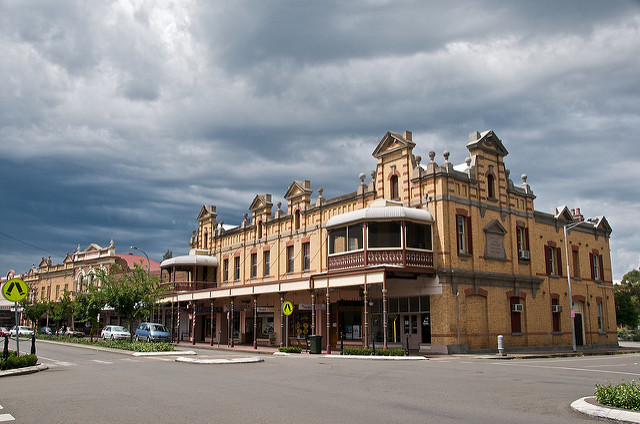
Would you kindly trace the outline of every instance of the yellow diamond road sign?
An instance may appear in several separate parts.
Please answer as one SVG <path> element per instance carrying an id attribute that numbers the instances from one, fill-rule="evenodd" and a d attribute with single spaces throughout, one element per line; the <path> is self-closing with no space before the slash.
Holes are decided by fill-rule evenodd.
<path id="1" fill-rule="evenodd" d="M 293 311 L 293 306 L 291 302 L 287 301 L 283 303 L 283 313 L 288 316 L 289 314 L 290 316 Z"/>
<path id="2" fill-rule="evenodd" d="M 27 295 L 28 291 L 28 287 L 26 283 L 22 280 L 18 278 L 14 278 L 6 282 L 2 288 L 2 293 L 5 298 L 9 301 L 16 302 L 23 300 Z"/>

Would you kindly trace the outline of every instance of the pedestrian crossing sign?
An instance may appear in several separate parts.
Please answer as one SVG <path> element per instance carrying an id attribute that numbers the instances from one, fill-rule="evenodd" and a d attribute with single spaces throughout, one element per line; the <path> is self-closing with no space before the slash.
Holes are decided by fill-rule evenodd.
<path id="1" fill-rule="evenodd" d="M 284 314 L 287 315 L 287 316 L 292 314 L 293 310 L 293 306 L 291 302 L 287 301 L 283 303 L 283 305 L 282 309 Z"/>
<path id="2" fill-rule="evenodd" d="M 2 288 L 2 293 L 5 298 L 9 301 L 13 302 L 17 302 L 23 300 L 27 295 L 28 291 L 28 287 L 26 283 L 22 280 L 18 278 L 14 278 L 6 282 Z"/>

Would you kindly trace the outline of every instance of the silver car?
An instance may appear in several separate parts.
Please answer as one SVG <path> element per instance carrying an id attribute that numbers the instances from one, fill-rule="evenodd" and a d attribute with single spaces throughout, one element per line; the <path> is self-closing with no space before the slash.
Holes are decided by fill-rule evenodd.
<path id="1" fill-rule="evenodd" d="M 20 337 L 31 337 L 34 333 L 34 332 L 30 327 L 24 326 L 19 326 L 17 331 L 16 330 L 16 326 L 13 326 L 10 331 L 10 336 L 12 337 L 16 337 L 16 331 Z"/>
<path id="2" fill-rule="evenodd" d="M 125 328 L 121 326 L 110 325 L 103 328 L 101 332 L 101 336 L 102 340 L 107 340 L 107 339 L 111 340 L 128 339 L 131 337 L 131 333 Z"/>

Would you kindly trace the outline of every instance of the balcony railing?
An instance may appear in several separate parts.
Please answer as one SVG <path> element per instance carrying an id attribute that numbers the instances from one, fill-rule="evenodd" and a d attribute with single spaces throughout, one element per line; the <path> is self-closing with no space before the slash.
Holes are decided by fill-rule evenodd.
<path id="1" fill-rule="evenodd" d="M 201 290 L 211 289 L 219 287 L 217 282 L 190 281 L 174 281 L 172 282 L 164 282 L 163 285 L 171 287 L 167 293 L 168 294 Z"/>
<path id="2" fill-rule="evenodd" d="M 330 256 L 328 262 L 328 271 L 350 269 L 387 264 L 397 266 L 399 265 L 414 268 L 433 268 L 433 253 L 420 251 L 393 249 L 387 249 L 383 250 L 377 250 L 361 251 Z M 365 253 L 366 255 L 366 263 L 365 260 Z"/>

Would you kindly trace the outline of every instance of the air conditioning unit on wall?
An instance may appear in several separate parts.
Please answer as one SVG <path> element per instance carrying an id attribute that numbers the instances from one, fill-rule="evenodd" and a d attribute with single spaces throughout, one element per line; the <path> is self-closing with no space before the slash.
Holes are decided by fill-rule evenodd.
<path id="1" fill-rule="evenodd" d="M 560 313 L 564 310 L 563 309 L 562 305 L 552 305 L 552 313 Z"/>
<path id="2" fill-rule="evenodd" d="M 511 307 L 512 312 L 523 312 L 523 304 L 512 304 L 512 309 Z"/>
<path id="3" fill-rule="evenodd" d="M 524 260 L 530 260 L 530 252 L 527 250 L 522 250 L 519 255 L 519 259 Z"/>

